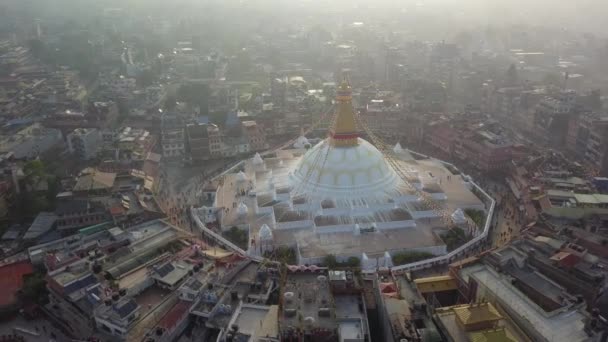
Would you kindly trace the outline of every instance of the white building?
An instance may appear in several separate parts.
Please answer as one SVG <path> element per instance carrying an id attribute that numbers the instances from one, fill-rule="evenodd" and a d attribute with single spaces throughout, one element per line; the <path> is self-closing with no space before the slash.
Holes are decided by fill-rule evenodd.
<path id="1" fill-rule="evenodd" d="M 125 339 L 133 322 L 139 317 L 140 306 L 132 299 L 127 297 L 124 297 L 115 302 L 110 302 L 101 305 L 96 308 L 94 313 L 94 317 L 97 328 L 105 333 L 113 335 L 121 339 Z"/>
<path id="2" fill-rule="evenodd" d="M 67 138 L 68 147 L 71 154 L 75 155 L 78 159 L 85 160 L 89 160 L 95 158 L 102 147 L 103 143 L 102 135 L 99 130 L 95 129 L 78 128 L 68 135 Z"/>
<path id="3" fill-rule="evenodd" d="M 185 150 L 184 130 L 185 124 L 182 118 L 174 114 L 164 114 L 161 118 L 161 139 L 162 153 L 163 157 L 179 159 L 183 158 Z"/>

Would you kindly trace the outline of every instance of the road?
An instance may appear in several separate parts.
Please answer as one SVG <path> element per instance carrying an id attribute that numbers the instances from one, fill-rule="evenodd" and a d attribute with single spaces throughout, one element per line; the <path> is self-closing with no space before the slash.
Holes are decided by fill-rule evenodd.
<path id="1" fill-rule="evenodd" d="M 504 184 L 493 181 L 481 181 L 483 188 L 496 200 L 496 205 L 492 225 L 492 229 L 490 234 L 491 240 L 491 247 L 500 247 L 506 244 L 520 233 L 522 224 L 519 219 L 518 210 L 519 205 L 515 201 L 514 197 L 512 196 L 509 188 Z"/>

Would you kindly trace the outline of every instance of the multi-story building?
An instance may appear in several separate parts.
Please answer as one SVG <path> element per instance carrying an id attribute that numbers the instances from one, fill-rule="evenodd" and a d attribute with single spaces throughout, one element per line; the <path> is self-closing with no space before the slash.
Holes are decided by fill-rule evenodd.
<path id="1" fill-rule="evenodd" d="M 405 118 L 404 108 L 397 105 L 393 105 L 382 99 L 372 99 L 361 112 L 361 116 L 365 121 L 369 128 L 375 131 L 380 132 L 384 135 L 395 136 L 399 136 L 403 135 L 408 123 L 404 118 Z"/>
<path id="2" fill-rule="evenodd" d="M 101 132 L 97 129 L 92 129 L 80 128 L 75 130 L 67 136 L 67 142 L 69 151 L 77 158 L 83 160 L 88 160 L 96 158 L 98 153 L 102 147 L 103 144 Z"/>
<path id="3" fill-rule="evenodd" d="M 53 148 L 60 146 L 63 142 L 63 138 L 60 130 L 48 128 L 46 128 L 39 124 L 33 124 L 10 136 L 2 138 L 0 142 L 0 154 L 11 154 L 14 159 L 30 159 L 46 152 Z"/>
<path id="4" fill-rule="evenodd" d="M 455 155 L 461 159 L 469 163 L 482 172 L 489 172 L 495 170 L 504 170 L 508 167 L 509 163 L 512 159 L 512 143 L 501 136 L 485 130 L 468 132 L 461 137 L 456 143 L 455 151 Z"/>
<path id="5" fill-rule="evenodd" d="M 154 137 L 145 129 L 129 127 L 126 127 L 119 131 L 115 138 L 115 145 L 122 159 L 127 155 L 132 159 L 144 159 L 152 147 L 155 141 Z"/>
<path id="6" fill-rule="evenodd" d="M 67 201 L 60 201 L 57 205 L 55 212 L 58 217 L 57 220 L 57 229 L 63 233 L 68 233 L 78 228 L 89 226 L 109 221 L 110 217 L 109 217 L 106 209 L 102 205 L 84 200 L 69 200 Z"/>
<path id="7" fill-rule="evenodd" d="M 243 135 L 246 139 L 250 147 L 250 151 L 260 151 L 264 150 L 268 148 L 268 144 L 266 142 L 266 137 L 263 128 L 254 121 L 242 121 L 242 129 Z"/>
<path id="8" fill-rule="evenodd" d="M 209 160 L 211 157 L 210 146 L 210 142 L 207 124 L 196 123 L 186 124 L 185 131 L 185 138 L 186 146 L 185 150 L 186 152 L 194 163 L 198 163 L 205 160 Z"/>
<path id="9" fill-rule="evenodd" d="M 579 160 L 592 167 L 592 169 L 602 176 L 608 175 L 608 117 L 602 117 L 590 113 L 575 116 L 569 122 L 566 140 L 566 150 Z"/>
<path id="10" fill-rule="evenodd" d="M 543 143 L 555 147 L 561 147 L 565 145 L 569 122 L 576 110 L 575 105 L 576 93 L 570 90 L 568 91 L 562 91 L 558 97 L 546 97 L 537 105 L 534 117 L 534 126 L 537 133 L 536 138 Z"/>
<path id="11" fill-rule="evenodd" d="M 161 118 L 161 139 L 162 153 L 163 157 L 170 159 L 178 159 L 183 158 L 185 146 L 184 143 L 184 122 L 182 118 L 177 115 L 165 113 Z"/>
<path id="12" fill-rule="evenodd" d="M 435 122 L 428 125 L 425 130 L 425 142 L 429 145 L 441 151 L 450 156 L 453 154 L 456 144 L 459 138 L 459 134 L 455 127 L 446 122 Z"/>
<path id="13" fill-rule="evenodd" d="M 113 303 L 111 302 L 105 305 L 99 305 L 95 310 L 94 315 L 95 323 L 98 329 L 108 334 L 116 336 L 123 339 L 126 338 L 131 326 L 139 316 L 140 307 L 132 298 L 124 297 Z"/>
<path id="14" fill-rule="evenodd" d="M 185 129 L 186 139 L 186 152 L 193 162 L 200 162 L 205 160 L 221 158 L 224 154 L 225 148 L 223 145 L 222 133 L 218 126 L 213 124 L 188 124 Z"/>
<path id="15" fill-rule="evenodd" d="M 533 239 L 520 241 L 491 253 L 480 260 L 474 257 L 451 266 L 450 273 L 458 283 L 460 302 L 471 303 L 485 303 L 471 306 L 457 306 L 437 310 L 439 324 L 446 336 L 457 336 L 459 330 L 469 333 L 483 331 L 487 334 L 503 334 L 503 328 L 510 331 L 512 340 L 521 341 L 597 341 L 598 334 L 593 327 L 588 327 L 589 315 L 585 313 L 585 296 L 574 296 L 582 293 L 587 286 L 576 274 L 576 269 L 591 266 L 566 248 L 560 248 L 563 242 L 540 236 Z M 481 319 L 471 320 L 471 309 L 479 310 L 483 305 L 485 313 L 478 316 Z M 457 325 L 448 323 L 455 318 Z M 481 322 L 492 324 L 480 327 Z"/>
<path id="16" fill-rule="evenodd" d="M 222 133 L 217 125 L 211 124 L 207 126 L 207 130 L 209 141 L 209 150 L 212 158 L 222 158 L 224 149 L 223 144 Z"/>
<path id="17" fill-rule="evenodd" d="M 271 95 L 272 103 L 277 106 L 282 108 L 285 104 L 286 97 L 287 93 L 287 83 L 285 79 L 276 77 L 271 80 Z"/>

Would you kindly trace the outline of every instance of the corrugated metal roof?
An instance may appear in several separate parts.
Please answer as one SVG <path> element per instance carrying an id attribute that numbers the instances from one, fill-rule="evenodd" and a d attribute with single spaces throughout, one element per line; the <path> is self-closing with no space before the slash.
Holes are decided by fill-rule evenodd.
<path id="1" fill-rule="evenodd" d="M 501 320 L 503 318 L 501 315 L 491 303 L 482 303 L 480 304 L 476 304 L 466 305 L 458 307 L 454 307 L 453 310 L 458 319 L 462 324 L 467 325 L 471 325 L 476 324 L 482 322 L 488 322 Z"/>
<path id="2" fill-rule="evenodd" d="M 508 335 L 506 330 L 503 328 L 497 328 L 499 329 L 490 330 L 475 332 L 469 334 L 470 340 L 472 342 L 515 342 L 516 340 Z"/>
<path id="3" fill-rule="evenodd" d="M 457 281 L 452 277 L 448 275 L 443 276 L 439 276 L 423 278 L 417 279 L 414 281 L 418 290 L 422 293 L 428 293 L 446 291 L 457 289 L 458 287 Z"/>

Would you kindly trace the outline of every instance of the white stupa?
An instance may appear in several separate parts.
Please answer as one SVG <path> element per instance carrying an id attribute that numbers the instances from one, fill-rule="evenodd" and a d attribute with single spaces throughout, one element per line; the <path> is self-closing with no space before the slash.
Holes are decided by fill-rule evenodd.
<path id="1" fill-rule="evenodd" d="M 267 224 L 263 224 L 265 225 L 262 225 L 258 233 L 258 240 L 261 241 L 272 241 L 273 237 L 273 234 L 271 229 Z"/>
<path id="2" fill-rule="evenodd" d="M 227 230 L 234 226 L 242 227 L 247 224 L 260 230 L 253 230 L 254 241 L 272 235 L 272 243 L 277 246 L 287 245 L 296 246 L 299 264 L 314 264 L 330 253 L 344 259 L 356 255 L 362 257 L 362 267 L 375 271 L 379 267 L 390 267 L 393 261 L 385 252 L 395 253 L 408 250 L 428 251 L 438 255 L 445 252 L 445 244 L 432 233 L 435 223 L 425 219 L 429 215 L 427 206 L 420 205 L 420 196 L 411 187 L 421 189 L 421 177 L 432 174 L 439 178 L 443 175 L 442 166 L 431 161 L 410 164 L 405 158 L 409 151 L 397 145 L 394 150 L 406 152 L 399 154 L 390 153 L 389 158 L 366 140 L 360 138 L 350 87 L 346 78 L 337 90 L 335 119 L 327 137 L 310 148 L 300 149 L 288 147 L 274 151 L 263 159 L 257 155 L 242 162 L 242 172 L 226 175 L 227 181 L 218 186 L 215 206 L 231 208 L 237 203 L 234 215 L 225 215 L 221 221 L 221 230 Z M 295 143 L 303 144 L 310 141 L 303 134 Z M 433 196 L 440 197 L 442 187 L 434 187 Z M 446 197 L 446 207 L 459 207 Z M 471 191 L 462 184 L 463 193 Z M 483 205 L 480 200 L 469 205 Z M 393 167 L 401 171 L 398 176 Z M 272 228 L 262 228 L 263 223 Z M 237 196 L 230 196 L 232 190 Z"/>
<path id="3" fill-rule="evenodd" d="M 246 205 L 242 202 L 238 205 L 237 210 L 237 215 L 239 215 L 241 217 L 246 216 L 248 213 L 248 209 L 247 205 Z"/>
<path id="4" fill-rule="evenodd" d="M 399 154 L 404 152 L 404 150 L 399 142 L 394 146 L 393 151 L 394 153 Z"/>
<path id="5" fill-rule="evenodd" d="M 456 224 L 465 224 L 467 221 L 466 217 L 463 210 L 461 208 L 457 208 L 451 215 L 452 221 Z"/>
<path id="6" fill-rule="evenodd" d="M 356 198 L 373 196 L 392 192 L 398 180 L 398 176 L 388 164 L 383 155 L 379 150 L 367 141 L 358 137 L 358 131 L 352 104 L 351 86 L 344 80 L 337 92 L 337 117 L 334 127 L 330 132 L 330 137 L 308 150 L 299 162 L 294 171 L 290 180 L 294 188 L 301 189 L 307 197 L 322 198 L 330 197 L 339 198 Z"/>
<path id="7" fill-rule="evenodd" d="M 370 261 L 370 260 L 366 253 L 362 253 L 361 262 L 361 268 L 364 270 L 372 270 L 376 268 L 376 264 L 375 261 Z"/>
<path id="8" fill-rule="evenodd" d="M 293 145 L 294 148 L 299 149 L 303 149 L 307 147 L 305 146 L 310 146 L 309 140 L 304 136 L 302 135 L 299 137 L 298 137 L 296 141 Z"/>
<path id="9" fill-rule="evenodd" d="M 236 176 L 238 182 L 244 182 L 248 180 L 248 178 L 244 172 L 242 171 L 241 171 L 237 174 L 237 178 Z"/>
<path id="10" fill-rule="evenodd" d="M 262 158 L 259 153 L 256 153 L 254 156 L 252 161 L 253 165 L 263 165 L 264 163 L 263 159 Z"/>
<path id="11" fill-rule="evenodd" d="M 382 262 L 382 266 L 388 268 L 394 267 L 393 266 L 392 258 L 388 251 L 385 251 Z"/>

